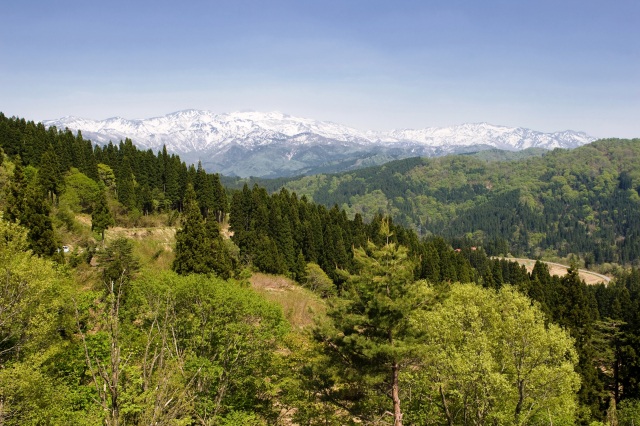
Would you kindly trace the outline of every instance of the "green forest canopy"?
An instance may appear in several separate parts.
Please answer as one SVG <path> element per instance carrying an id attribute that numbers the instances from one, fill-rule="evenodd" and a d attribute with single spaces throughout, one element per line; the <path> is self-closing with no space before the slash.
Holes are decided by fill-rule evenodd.
<path id="1" fill-rule="evenodd" d="M 436 234 L 452 238 L 466 237 L 472 239 L 475 245 L 482 245 L 492 254 L 511 254 L 531 257 L 550 256 L 566 257 L 573 254 L 592 263 L 616 262 L 623 264 L 637 264 L 640 252 L 640 140 L 601 140 L 573 150 L 554 150 L 542 156 L 509 161 L 490 161 L 469 156 L 452 156 L 437 158 L 417 158 L 397 161 L 380 166 L 334 175 L 318 175 L 274 183 L 318 203 L 328 206 L 339 205 L 351 218 L 358 212 L 366 222 L 378 214 L 390 215 L 398 223 L 415 230 L 422 235 Z"/>

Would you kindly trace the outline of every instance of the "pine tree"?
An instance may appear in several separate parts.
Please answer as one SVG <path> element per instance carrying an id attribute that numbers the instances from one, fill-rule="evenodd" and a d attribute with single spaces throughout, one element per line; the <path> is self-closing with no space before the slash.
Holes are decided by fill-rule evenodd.
<path id="1" fill-rule="evenodd" d="M 192 185 L 188 184 L 184 199 L 182 227 L 176 233 L 176 255 L 171 268 L 179 274 L 184 275 L 195 273 L 206 273 L 210 271 L 208 265 L 207 255 L 209 252 L 205 230 L 205 225 L 196 200 L 196 195 Z"/>
<path id="2" fill-rule="evenodd" d="M 197 195 L 197 199 L 202 215 L 205 219 L 208 218 L 209 214 L 214 208 L 214 194 L 210 179 L 204 170 L 201 161 L 198 161 L 198 163 L 193 183 L 195 191 Z"/>
<path id="3" fill-rule="evenodd" d="M 50 144 L 42 156 L 40 163 L 38 175 L 39 183 L 47 193 L 52 204 L 54 204 L 56 198 L 60 192 L 63 180 L 58 160 L 58 156 L 55 152 L 52 145 Z"/>
<path id="4" fill-rule="evenodd" d="M 272 199 L 272 205 L 270 211 L 269 224 L 268 228 L 270 237 L 274 240 L 278 248 L 278 252 L 282 254 L 286 266 L 286 270 L 290 270 L 295 267 L 296 257 L 294 243 L 290 223 L 283 215 L 277 199 Z"/>
<path id="5" fill-rule="evenodd" d="M 141 206 L 143 214 L 147 215 L 151 214 L 154 210 L 153 196 L 151 191 L 148 185 L 143 185 L 138 192 L 138 200 L 137 204 Z"/>
<path id="6" fill-rule="evenodd" d="M 219 224 L 214 216 L 210 216 L 205 223 L 205 228 L 206 240 L 208 252 L 206 257 L 208 270 L 223 278 L 227 279 L 231 277 L 231 273 L 233 269 L 233 263 L 229 252 L 221 234 Z"/>
<path id="7" fill-rule="evenodd" d="M 129 209 L 135 208 L 136 204 L 135 185 L 135 181 L 129 157 L 125 156 L 122 161 L 122 163 L 116 172 L 117 186 L 117 196 L 120 203 Z"/>
<path id="8" fill-rule="evenodd" d="M 253 264 L 261 271 L 273 274 L 284 274 L 287 269 L 286 262 L 279 250 L 276 242 L 267 235 L 263 235 L 257 239 L 253 253 Z"/>
<path id="9" fill-rule="evenodd" d="M 128 239 L 121 237 L 110 243 L 108 247 L 98 253 L 97 257 L 98 263 L 102 272 L 102 277 L 103 281 L 107 286 L 111 283 L 119 282 L 120 285 L 125 284 L 129 284 L 140 268 L 139 262 L 133 254 L 133 243 Z"/>
<path id="10" fill-rule="evenodd" d="M 424 279 L 426 279 L 433 283 L 440 282 L 440 259 L 438 251 L 434 245 L 430 243 L 424 245 L 422 256 L 420 268 L 420 272 L 419 276 Z"/>
<path id="11" fill-rule="evenodd" d="M 101 235 L 102 241 L 104 241 L 104 236 L 105 230 L 114 224 L 114 220 L 109 209 L 108 205 L 105 191 L 101 191 L 97 198 L 93 207 L 92 214 L 92 231 L 99 232 Z"/>
<path id="12" fill-rule="evenodd" d="M 210 175 L 211 185 L 213 189 L 214 203 L 213 207 L 213 211 L 216 215 L 216 219 L 219 223 L 223 222 L 228 211 L 228 201 L 226 192 L 220 181 L 219 174 L 214 174 Z"/>
<path id="13" fill-rule="evenodd" d="M 25 202 L 24 197 L 27 183 L 24 174 L 24 170 L 19 156 L 15 160 L 15 165 L 13 174 L 5 190 L 6 192 L 6 218 L 11 221 L 14 222 L 18 221 L 25 209 Z"/>
<path id="14" fill-rule="evenodd" d="M 409 318 L 412 313 L 429 305 L 431 294 L 425 283 L 414 279 L 414 261 L 409 258 L 407 248 L 388 242 L 379 248 L 370 242 L 366 248 L 355 248 L 354 259 L 359 268 L 359 273 L 355 275 L 348 274 L 340 298 L 327 313 L 332 322 L 329 328 L 316 330 L 316 337 L 325 344 L 325 348 L 343 368 L 342 377 L 351 383 L 346 386 L 363 386 L 362 396 L 369 394 L 373 388 L 384 398 L 371 401 L 356 401 L 351 410 L 357 412 L 364 407 L 376 406 L 379 410 L 378 415 L 387 411 L 393 412 L 394 426 L 402 426 L 401 393 L 399 375 L 402 370 L 410 365 L 416 348 L 416 335 Z M 390 235 L 387 222 L 381 226 L 383 240 L 389 241 Z M 390 410 L 386 408 L 385 397 L 390 399 Z"/>
<path id="15" fill-rule="evenodd" d="M 27 182 L 19 157 L 15 164 L 14 174 L 7 188 L 7 202 L 6 215 L 8 220 L 19 223 L 28 230 L 27 236 L 30 248 L 37 254 L 43 256 L 53 256 L 57 249 L 52 221 L 49 216 L 50 208 L 43 190 L 36 182 Z"/>
<path id="16" fill-rule="evenodd" d="M 603 383 L 599 380 L 596 364 L 596 354 L 593 341 L 594 323 L 598 316 L 597 307 L 594 309 L 590 299 L 594 296 L 585 290 L 586 286 L 579 276 L 577 268 L 571 267 L 565 276 L 559 279 L 556 292 L 557 303 L 553 314 L 555 322 L 567 328 L 575 340 L 575 346 L 579 357 L 579 361 L 576 370 L 581 376 L 582 380 L 581 387 L 578 393 L 578 399 L 581 405 L 591 411 L 592 415 L 598 418 L 600 406 L 603 401 L 604 394 Z"/>
<path id="17" fill-rule="evenodd" d="M 254 235 L 252 235 L 252 218 L 254 207 L 252 194 L 247 184 L 244 184 L 243 189 L 233 194 L 231 203 L 229 225 L 232 232 L 233 230 L 233 240 L 241 250 L 249 250 L 254 246 L 255 240 Z"/>
<path id="18" fill-rule="evenodd" d="M 25 196 L 25 209 L 19 220 L 21 224 L 28 229 L 28 236 L 30 247 L 36 255 L 52 257 L 58 249 L 58 245 L 55 239 L 55 235 L 52 221 L 50 217 L 50 209 L 49 205 L 45 200 L 42 188 L 34 184 L 28 186 Z"/>

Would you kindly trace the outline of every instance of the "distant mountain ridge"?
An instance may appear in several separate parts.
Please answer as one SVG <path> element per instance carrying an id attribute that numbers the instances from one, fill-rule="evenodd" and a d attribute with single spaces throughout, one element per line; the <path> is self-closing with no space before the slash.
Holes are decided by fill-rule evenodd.
<path id="1" fill-rule="evenodd" d="M 454 153 L 472 152 L 495 148 L 512 151 L 517 151 L 529 148 L 575 148 L 596 140 L 583 132 L 568 131 L 545 133 L 523 128 L 514 128 L 483 123 L 465 124 L 443 128 L 403 129 L 386 132 L 362 131 L 343 125 L 287 115 L 279 112 L 240 112 L 220 114 L 198 110 L 184 110 L 159 117 L 132 120 L 116 117 L 100 121 L 74 117 L 67 117 L 42 122 L 47 127 L 54 126 L 82 132 L 83 136 L 99 144 L 116 143 L 129 137 L 139 148 L 159 151 L 165 144 L 168 151 L 177 153 L 187 162 L 201 161 L 206 169 L 227 175 L 267 177 L 287 176 L 347 170 L 368 165 L 377 165 L 391 160 L 417 156 L 433 157 Z"/>

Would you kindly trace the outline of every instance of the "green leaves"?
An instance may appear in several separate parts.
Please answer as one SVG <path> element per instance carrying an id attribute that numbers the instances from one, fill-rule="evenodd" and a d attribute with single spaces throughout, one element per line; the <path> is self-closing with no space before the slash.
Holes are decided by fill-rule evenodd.
<path id="1" fill-rule="evenodd" d="M 69 307 L 71 288 L 68 278 L 50 261 L 35 256 L 27 248 L 27 231 L 17 225 L 0 218 L 0 271 L 2 275 L 0 282 L 0 397 L 3 420 L 7 424 L 42 424 L 46 422 L 74 423 L 70 400 L 65 384 L 56 378 L 44 374 L 41 368 L 64 349 L 64 336 L 71 331 L 71 321 Z"/>
<path id="2" fill-rule="evenodd" d="M 96 202 L 98 202 L 102 191 L 97 182 L 80 172 L 77 168 L 73 168 L 65 174 L 64 181 L 64 191 L 60 198 L 60 203 L 69 208 L 76 213 L 88 213 L 92 211 Z"/>
<path id="3" fill-rule="evenodd" d="M 2 274 L 0 281 L 0 362 L 22 354 L 27 354 L 45 348 L 53 341 L 59 339 L 59 330 L 66 329 L 65 304 L 69 296 L 69 282 L 56 268 L 52 262 L 34 256 L 31 251 L 26 251 L 27 243 L 26 231 L 18 225 L 7 222 L 0 217 L 0 270 Z"/>
<path id="4" fill-rule="evenodd" d="M 288 329 L 280 310 L 265 301 L 252 291 L 236 283 L 194 275 L 183 277 L 167 274 L 158 278 L 161 293 L 156 298 L 166 292 L 164 297 L 170 301 L 169 305 L 171 321 L 169 325 L 176 346 L 183 357 L 182 369 L 190 384 L 194 397 L 194 416 L 213 421 L 235 411 L 251 412 L 265 410 L 263 414 L 270 412 L 269 381 L 275 348 Z M 145 285 L 158 285 L 148 280 Z"/>
<path id="5" fill-rule="evenodd" d="M 423 366 L 416 375 L 421 378 L 424 392 L 430 396 L 420 401 L 431 401 L 416 408 L 424 417 L 435 416 L 447 418 L 454 424 L 473 422 L 477 424 L 535 424 L 552 418 L 554 424 L 572 424 L 576 406 L 575 394 L 580 381 L 574 370 L 577 359 L 572 340 L 565 331 L 552 324 L 545 326 L 545 318 L 538 308 L 531 305 L 530 300 L 508 286 L 496 292 L 471 285 L 453 285 L 449 298 L 433 311 L 420 313 L 412 319 L 422 327 L 426 334 L 423 349 Z"/>

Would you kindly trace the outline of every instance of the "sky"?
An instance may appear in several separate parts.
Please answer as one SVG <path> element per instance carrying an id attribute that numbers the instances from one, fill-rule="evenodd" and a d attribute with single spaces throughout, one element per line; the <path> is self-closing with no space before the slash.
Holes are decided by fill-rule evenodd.
<path id="1" fill-rule="evenodd" d="M 4 3 L 0 15 L 0 113 L 38 121 L 72 115 L 91 119 L 156 117 L 184 109 L 202 109 L 221 113 L 239 111 L 277 111 L 296 116 L 331 121 L 364 130 L 437 127 L 474 122 L 523 127 L 546 132 L 569 130 L 583 131 L 595 137 L 640 137 L 640 0 L 501 0 L 302 0 L 120 1 L 22 0 Z"/>

